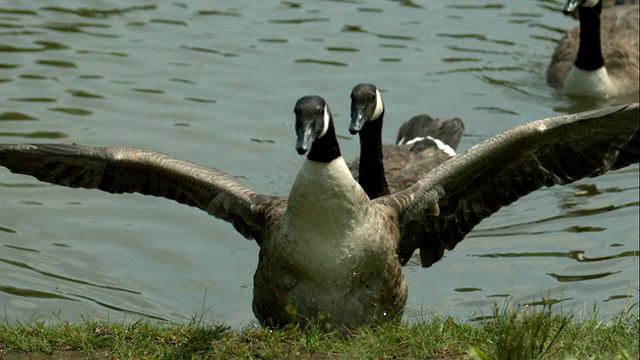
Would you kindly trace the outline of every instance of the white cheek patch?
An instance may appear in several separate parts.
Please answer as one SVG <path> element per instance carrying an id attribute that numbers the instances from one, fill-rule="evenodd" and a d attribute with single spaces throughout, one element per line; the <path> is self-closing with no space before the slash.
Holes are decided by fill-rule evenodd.
<path id="1" fill-rule="evenodd" d="M 325 104 L 324 110 L 323 113 L 323 128 L 321 134 L 317 137 L 319 138 L 325 135 L 329 127 L 330 117 L 330 111 L 328 107 L 329 106 Z"/>
<path id="2" fill-rule="evenodd" d="M 373 114 L 370 120 L 377 120 L 380 116 L 384 110 L 384 106 L 381 95 L 378 89 L 376 89 L 376 106 Z"/>
<path id="3" fill-rule="evenodd" d="M 580 6 L 584 7 L 588 7 L 591 8 L 596 6 L 601 0 L 588 0 L 584 2 L 585 3 Z"/>

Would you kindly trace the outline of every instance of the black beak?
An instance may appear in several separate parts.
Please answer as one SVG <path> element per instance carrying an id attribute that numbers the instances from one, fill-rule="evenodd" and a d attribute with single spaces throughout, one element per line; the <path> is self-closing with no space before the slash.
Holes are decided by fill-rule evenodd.
<path id="1" fill-rule="evenodd" d="M 309 151 L 312 145 L 316 138 L 316 135 L 314 130 L 313 123 L 307 123 L 309 124 L 302 125 L 297 131 L 296 151 L 301 155 L 302 155 Z"/>
<path id="2" fill-rule="evenodd" d="M 353 136 L 360 131 L 368 119 L 365 114 L 365 110 L 364 107 L 359 107 L 351 111 L 351 122 L 349 127 L 349 131 Z"/>
<path id="3" fill-rule="evenodd" d="M 577 7 L 581 6 L 584 2 L 584 0 L 568 0 L 564 8 L 563 7 L 563 12 L 566 16 L 567 15 L 574 11 Z"/>

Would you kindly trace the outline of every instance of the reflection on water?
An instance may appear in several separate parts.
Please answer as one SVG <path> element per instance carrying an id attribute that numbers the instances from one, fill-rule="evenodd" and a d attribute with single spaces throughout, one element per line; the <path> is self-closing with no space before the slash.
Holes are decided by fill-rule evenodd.
<path id="1" fill-rule="evenodd" d="M 584 256 L 585 252 L 581 250 L 574 250 L 567 252 L 548 252 L 534 253 L 530 252 L 520 253 L 507 253 L 485 254 L 473 255 L 478 257 L 497 258 L 503 257 L 507 258 L 530 257 L 550 257 L 567 258 L 575 260 L 579 262 L 597 262 L 630 256 L 635 257 L 640 256 L 640 252 L 636 250 L 631 251 L 627 251 L 607 256 L 595 257 L 591 258 Z"/>
<path id="2" fill-rule="evenodd" d="M 348 160 L 356 158 L 358 141 L 348 134 L 349 92 L 357 82 L 374 82 L 384 91 L 386 110 L 384 141 L 391 144 L 401 123 L 415 114 L 428 113 L 436 117 L 462 117 L 467 129 L 460 145 L 462 151 L 502 130 L 539 118 L 637 100 L 637 94 L 623 98 L 592 101 L 561 97 L 546 85 L 544 72 L 556 42 L 578 22 L 561 14 L 562 1 L 455 1 L 422 3 L 399 1 L 361 4 L 341 1 L 312 3 L 267 1 L 242 4 L 157 2 L 152 5 L 132 5 L 123 1 L 95 4 L 78 0 L 62 3 L 49 1 L 33 2 L 14 1 L 0 4 L 0 138 L 4 142 L 66 142 L 147 147 L 228 171 L 254 190 L 285 196 L 302 161 L 293 151 L 292 106 L 301 95 L 315 93 L 327 98 L 334 114 L 342 150 Z M 13 321 L 54 314 L 71 322 L 81 316 L 121 320 L 132 315 L 183 322 L 205 308 L 213 321 L 224 321 L 235 327 L 251 325 L 252 276 L 257 262 L 257 245 L 239 236 L 231 226 L 198 211 L 163 200 L 136 195 L 121 196 L 55 187 L 0 169 L 0 305 Z M 494 214 L 435 266 L 423 270 L 414 259 L 404 270 L 411 290 L 407 317 L 412 319 L 427 311 L 462 317 L 491 312 L 493 303 L 509 299 L 532 306 L 554 305 L 575 313 L 598 303 L 602 317 L 620 311 L 638 301 L 638 165 L 566 187 L 541 190 Z"/>
<path id="3" fill-rule="evenodd" d="M 0 132 L 0 137 L 12 137 L 32 139 L 61 139 L 66 138 L 69 136 L 61 132 L 53 131 L 35 131 L 31 132 L 22 133 L 16 132 Z"/>
<path id="4" fill-rule="evenodd" d="M 563 275 L 551 273 L 548 274 L 558 281 L 561 282 L 569 282 L 582 281 L 596 279 L 604 278 L 619 273 L 620 271 L 610 272 L 592 274 L 574 275 Z"/>

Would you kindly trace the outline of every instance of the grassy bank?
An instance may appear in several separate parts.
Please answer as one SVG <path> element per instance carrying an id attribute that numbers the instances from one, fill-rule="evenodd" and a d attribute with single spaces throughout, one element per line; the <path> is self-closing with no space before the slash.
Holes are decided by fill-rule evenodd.
<path id="1" fill-rule="evenodd" d="M 38 321 L 26 324 L 9 325 L 6 321 L 0 325 L 0 358 L 18 358 L 25 353 L 61 354 L 65 357 L 112 358 L 243 358 L 275 359 L 284 358 L 370 358 L 381 359 L 390 358 L 449 359 L 467 358 L 476 359 L 639 359 L 639 328 L 638 314 L 624 314 L 605 322 L 597 320 L 595 315 L 581 320 L 544 311 L 535 313 L 521 310 L 497 310 L 490 319 L 480 322 L 459 323 L 450 318 L 442 319 L 435 318 L 416 325 L 409 325 L 405 323 L 389 324 L 377 329 L 362 329 L 346 338 L 333 334 L 323 334 L 313 330 L 302 331 L 295 329 L 272 331 L 254 328 L 238 332 L 224 326 L 211 325 L 196 321 L 186 324 L 177 324 L 140 321 L 133 323 L 109 323 L 98 321 L 85 321 L 81 323 L 68 323 L 60 321 L 46 324 Z"/>

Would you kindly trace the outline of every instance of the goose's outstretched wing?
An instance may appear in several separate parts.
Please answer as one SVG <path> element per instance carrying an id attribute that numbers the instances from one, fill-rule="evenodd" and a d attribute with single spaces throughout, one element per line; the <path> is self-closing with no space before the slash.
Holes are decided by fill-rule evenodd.
<path id="1" fill-rule="evenodd" d="M 493 137 L 440 165 L 407 190 L 376 200 L 394 208 L 399 214 L 403 232 L 398 249 L 400 260 L 404 265 L 415 250 L 419 247 L 422 266 L 428 267 L 440 259 L 445 249 L 451 250 L 481 221 L 501 208 L 543 186 L 564 185 L 586 177 L 596 177 L 610 170 L 618 169 L 640 161 L 640 115 L 637 103 L 629 105 L 539 120 L 513 128 Z M 437 203 L 440 215 L 435 216 L 433 211 Z"/>
<path id="2" fill-rule="evenodd" d="M 260 236 L 265 213 L 273 205 L 285 199 L 259 194 L 247 188 L 226 172 L 212 168 L 205 167 L 160 153 L 148 150 L 128 147 L 99 147 L 61 144 L 35 144 L 33 145 L 0 145 L 0 164 L 15 173 L 30 175 L 42 181 L 74 188 L 97 189 L 112 193 L 138 193 L 166 198 L 203 210 L 216 217 L 232 223 L 237 230 L 246 237 L 261 242 Z"/>

